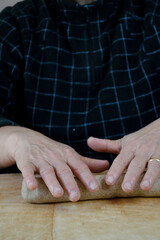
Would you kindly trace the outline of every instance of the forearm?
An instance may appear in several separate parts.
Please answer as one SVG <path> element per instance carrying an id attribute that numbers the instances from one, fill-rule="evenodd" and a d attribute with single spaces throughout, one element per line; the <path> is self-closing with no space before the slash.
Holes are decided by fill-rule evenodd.
<path id="1" fill-rule="evenodd" d="M 15 131 L 18 127 L 12 126 L 3 126 L 5 127 L 0 127 L 0 167 L 1 169 L 4 168 L 11 166 L 15 164 L 15 161 L 12 156 L 11 153 L 13 151 L 12 140 L 12 136 Z"/>

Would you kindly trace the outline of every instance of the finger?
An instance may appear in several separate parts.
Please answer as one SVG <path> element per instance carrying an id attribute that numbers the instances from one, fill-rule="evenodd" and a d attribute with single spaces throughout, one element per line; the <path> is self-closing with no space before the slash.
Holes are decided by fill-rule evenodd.
<path id="1" fill-rule="evenodd" d="M 40 167 L 39 172 L 46 185 L 53 196 L 59 198 L 57 197 L 61 197 L 64 193 L 63 189 L 57 179 L 54 171 L 53 167 L 45 163 L 42 163 Z"/>
<path id="2" fill-rule="evenodd" d="M 99 187 L 99 185 L 97 181 L 86 164 L 85 164 L 81 161 L 76 160 L 76 161 L 72 162 L 74 161 L 71 162 L 70 166 L 73 172 L 78 179 L 79 177 L 79 179 L 90 192 L 93 192 L 98 191 Z"/>
<path id="3" fill-rule="evenodd" d="M 106 160 L 93 159 L 81 156 L 79 156 L 80 160 L 82 160 L 88 167 L 91 171 L 92 172 L 96 173 L 104 171 L 107 169 L 108 169 L 109 165 L 109 162 Z"/>
<path id="4" fill-rule="evenodd" d="M 148 168 L 146 173 L 141 182 L 140 186 L 142 190 L 149 190 L 151 189 L 158 178 L 160 174 L 160 163 L 155 161 L 151 162 L 148 162 Z"/>
<path id="5" fill-rule="evenodd" d="M 122 183 L 122 187 L 123 191 L 127 192 L 131 192 L 133 191 L 135 186 L 137 182 L 144 170 L 146 165 L 147 159 L 143 156 L 136 156 L 130 163 L 126 173 L 124 179 Z"/>
<path id="6" fill-rule="evenodd" d="M 34 164 L 27 162 L 28 163 L 23 162 L 23 164 L 17 163 L 17 166 L 22 173 L 24 180 L 28 189 L 33 190 L 37 188 L 38 186 L 38 184 L 34 174 L 35 172 L 35 166 L 32 165 Z"/>
<path id="7" fill-rule="evenodd" d="M 114 160 L 112 165 L 108 171 L 107 175 L 106 176 L 106 184 L 110 185 L 114 185 L 122 173 L 127 167 L 133 158 L 133 153 L 130 153 L 132 152 L 126 150 L 122 150 L 119 155 L 114 159 L 116 160 Z"/>
<path id="8" fill-rule="evenodd" d="M 97 181 L 91 172 L 91 171 L 85 162 L 86 161 L 90 162 L 88 161 L 92 159 L 88 159 L 87 161 L 87 158 L 81 156 L 74 151 L 72 151 L 67 157 L 67 163 L 68 165 L 71 169 L 75 176 L 77 176 L 79 179 L 90 192 L 94 192 L 98 190 L 99 189 L 99 185 Z"/>
<path id="9" fill-rule="evenodd" d="M 61 165 L 55 167 L 57 177 L 60 182 L 65 190 L 70 200 L 74 202 L 79 200 L 80 196 L 80 191 L 77 184 L 75 180 L 72 172 L 70 168 L 66 165 L 61 164 Z"/>
<path id="10" fill-rule="evenodd" d="M 118 154 L 120 152 L 121 148 L 121 142 L 120 140 L 116 140 L 102 139 L 91 137 L 89 137 L 87 142 L 88 146 L 94 150 L 94 151 L 101 152 L 106 152 Z"/>

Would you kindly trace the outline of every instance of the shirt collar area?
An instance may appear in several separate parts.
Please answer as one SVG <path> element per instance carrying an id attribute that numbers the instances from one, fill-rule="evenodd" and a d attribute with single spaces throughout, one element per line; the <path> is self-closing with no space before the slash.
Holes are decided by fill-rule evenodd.
<path id="1" fill-rule="evenodd" d="M 51 6 L 50 12 L 53 10 L 57 15 L 59 20 L 65 20 L 69 22 L 73 22 L 75 24 L 86 22 L 86 14 L 89 14 L 91 18 L 91 20 L 94 19 L 92 16 L 96 16 L 95 11 L 99 10 L 97 9 L 102 9 L 106 11 L 106 18 L 110 16 L 111 15 L 113 15 L 116 8 L 117 4 L 120 0 L 97 0 L 91 3 L 83 5 L 81 5 L 78 3 L 72 0 L 49 0 L 50 2 L 50 8 Z"/>
<path id="2" fill-rule="evenodd" d="M 78 9 L 81 8 L 82 8 L 82 9 L 86 7 L 86 6 L 89 7 L 100 5 L 102 4 L 103 6 L 104 2 L 111 2 L 111 0 L 97 0 L 91 3 L 83 5 L 81 5 L 77 2 L 73 0 L 55 0 L 58 1 L 62 8 L 63 7 L 67 9 L 74 10 L 76 10 L 78 7 Z"/>
<path id="3" fill-rule="evenodd" d="M 97 6 L 103 6 L 105 4 L 114 4 L 112 3 L 116 1 L 112 0 L 97 0 L 92 2 L 92 3 L 81 5 L 77 2 L 73 0 L 55 0 L 60 7 L 65 9 L 72 10 L 83 9 L 87 7 L 87 8 Z"/>

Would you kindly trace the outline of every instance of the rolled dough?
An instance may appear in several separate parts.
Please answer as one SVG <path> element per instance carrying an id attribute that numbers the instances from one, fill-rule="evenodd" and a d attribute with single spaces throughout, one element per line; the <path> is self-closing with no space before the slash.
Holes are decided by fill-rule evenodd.
<path id="1" fill-rule="evenodd" d="M 160 197 L 160 176 L 150 191 L 142 191 L 139 185 L 141 180 L 142 179 L 144 174 L 142 174 L 142 175 L 135 187 L 134 191 L 130 193 L 126 193 L 122 190 L 121 186 L 123 178 L 125 173 L 123 173 L 116 184 L 112 186 L 108 186 L 105 182 L 105 175 L 107 174 L 95 174 L 95 178 L 96 178 L 100 186 L 100 188 L 98 192 L 96 192 L 92 193 L 87 190 L 86 189 L 82 183 L 76 178 L 75 178 L 80 189 L 81 195 L 80 200 L 108 199 L 112 198 L 133 197 Z M 32 191 L 27 189 L 25 182 L 23 180 L 22 187 L 22 195 L 23 199 L 27 202 L 34 203 L 48 203 L 65 202 L 70 201 L 66 193 L 60 198 L 56 198 L 52 196 L 47 187 L 39 175 L 36 176 L 38 183 L 38 188 Z"/>

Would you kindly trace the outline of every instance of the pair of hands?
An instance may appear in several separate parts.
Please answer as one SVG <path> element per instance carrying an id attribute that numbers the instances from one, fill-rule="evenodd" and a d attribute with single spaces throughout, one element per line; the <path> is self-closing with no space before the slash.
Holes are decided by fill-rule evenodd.
<path id="1" fill-rule="evenodd" d="M 34 174 L 39 173 L 50 191 L 54 197 L 61 197 L 65 190 L 70 200 L 75 201 L 79 200 L 80 196 L 80 192 L 74 177 L 75 174 L 90 192 L 98 191 L 99 187 L 97 182 L 92 173 L 93 172 L 100 172 L 106 170 L 109 166 L 108 161 L 92 159 L 87 158 L 80 155 L 69 146 L 55 141 L 35 131 L 26 128 L 6 126 L 8 127 L 2 127 L 0 131 L 0 141 L 6 139 L 0 159 L 0 166 L 3 167 L 9 166 L 15 163 L 15 162 L 22 173 L 27 187 L 32 190 L 38 187 Z M 114 161 L 107 174 L 105 180 L 107 185 L 114 185 L 124 170 L 127 169 L 122 185 L 122 189 L 126 192 L 132 192 L 140 176 L 148 163 L 147 171 L 140 184 L 142 190 L 150 190 L 160 173 L 160 163 L 156 161 L 150 162 L 147 161 L 152 158 L 160 158 L 160 120 L 158 119 L 137 132 L 128 135 L 118 140 L 107 140 L 90 137 L 87 142 L 90 148 L 96 151 L 113 153 L 118 154 Z"/>

